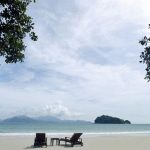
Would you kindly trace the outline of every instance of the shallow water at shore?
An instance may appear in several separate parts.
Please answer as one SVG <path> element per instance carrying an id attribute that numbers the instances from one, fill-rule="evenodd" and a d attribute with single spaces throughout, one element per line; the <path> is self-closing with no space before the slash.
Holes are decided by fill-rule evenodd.
<path id="1" fill-rule="evenodd" d="M 104 124 L 83 123 L 10 123 L 0 123 L 0 135 L 32 135 L 37 132 L 45 132 L 49 135 L 57 134 L 57 135 L 61 134 L 59 135 L 71 134 L 75 132 L 81 132 L 87 135 L 115 135 L 138 134 L 149 134 L 150 136 L 150 125 L 148 124 Z"/>

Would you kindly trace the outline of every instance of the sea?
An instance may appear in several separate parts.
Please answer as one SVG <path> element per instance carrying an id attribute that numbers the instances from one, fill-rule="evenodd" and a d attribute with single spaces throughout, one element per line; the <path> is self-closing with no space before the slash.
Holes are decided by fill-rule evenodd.
<path id="1" fill-rule="evenodd" d="M 47 134 L 48 135 L 69 135 L 76 132 L 81 132 L 85 134 L 83 135 L 150 135 L 150 124 L 104 124 L 84 123 L 49 123 L 43 122 L 45 123 L 0 123 L 0 136 L 23 135 L 35 135 L 35 133 L 39 132 L 43 132 Z"/>

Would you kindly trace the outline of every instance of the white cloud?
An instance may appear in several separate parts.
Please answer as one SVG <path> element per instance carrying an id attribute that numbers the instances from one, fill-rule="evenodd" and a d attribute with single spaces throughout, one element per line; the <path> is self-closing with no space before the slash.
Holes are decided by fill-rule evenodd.
<path id="1" fill-rule="evenodd" d="M 81 113 L 70 111 L 66 106 L 65 107 L 62 103 L 59 102 L 55 103 L 51 105 L 46 105 L 44 109 L 43 107 L 44 114 L 43 112 L 43 115 L 49 115 L 58 117 L 63 119 L 66 118 L 70 119 L 74 119 L 81 116 L 82 115 Z"/>

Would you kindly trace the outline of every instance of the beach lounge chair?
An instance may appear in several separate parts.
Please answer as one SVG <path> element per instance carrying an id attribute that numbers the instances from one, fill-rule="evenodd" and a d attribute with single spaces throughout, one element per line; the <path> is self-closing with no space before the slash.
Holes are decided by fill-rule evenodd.
<path id="1" fill-rule="evenodd" d="M 72 147 L 75 145 L 79 145 L 83 146 L 82 138 L 79 137 L 83 134 L 81 133 L 74 133 L 70 139 L 69 137 L 61 138 L 59 140 L 59 144 L 60 146 L 60 142 L 63 141 L 65 142 L 65 146 L 67 146 L 67 143 L 70 143 Z"/>
<path id="2" fill-rule="evenodd" d="M 34 147 L 39 147 L 46 146 L 47 148 L 47 139 L 45 133 L 36 133 L 36 136 L 34 142 Z"/>

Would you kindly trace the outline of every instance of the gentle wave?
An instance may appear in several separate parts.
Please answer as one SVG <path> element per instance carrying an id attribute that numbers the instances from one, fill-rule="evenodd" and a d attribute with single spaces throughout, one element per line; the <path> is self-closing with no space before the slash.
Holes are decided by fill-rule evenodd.
<path id="1" fill-rule="evenodd" d="M 91 132 L 83 133 L 83 136 L 103 136 L 118 135 L 150 135 L 150 131 L 140 131 L 136 132 L 97 132 L 99 133 Z M 35 136 L 35 133 L 0 133 L 0 136 Z M 65 133 L 46 133 L 47 136 L 60 136 L 67 135 L 71 135 L 74 133 L 70 132 L 71 133 L 67 132 Z"/>

